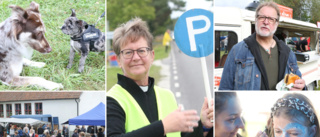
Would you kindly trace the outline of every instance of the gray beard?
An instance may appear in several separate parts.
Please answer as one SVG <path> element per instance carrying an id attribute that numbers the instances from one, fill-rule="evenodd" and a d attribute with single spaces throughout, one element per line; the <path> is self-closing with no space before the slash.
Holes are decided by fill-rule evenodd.
<path id="1" fill-rule="evenodd" d="M 277 27 L 275 27 L 275 28 L 271 33 L 267 34 L 262 34 L 257 26 L 257 21 L 255 24 L 255 30 L 258 35 L 262 37 L 268 37 L 273 36 L 277 29 Z"/>

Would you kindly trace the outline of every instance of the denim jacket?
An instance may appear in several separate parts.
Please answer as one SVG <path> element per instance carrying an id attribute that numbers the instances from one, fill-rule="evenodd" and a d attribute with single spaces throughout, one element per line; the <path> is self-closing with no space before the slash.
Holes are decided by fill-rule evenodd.
<path id="1" fill-rule="evenodd" d="M 225 63 L 223 72 L 220 84 L 219 90 L 261 90 L 261 72 L 259 68 L 255 62 L 255 57 L 254 57 L 245 41 L 241 41 L 232 48 L 228 55 L 227 59 Z M 286 63 L 279 63 L 279 65 L 286 65 L 283 76 L 286 74 L 293 73 L 299 75 L 301 78 L 301 72 L 299 71 L 295 54 L 290 50 L 286 49 L 286 53 L 287 59 Z M 287 46 L 283 43 L 280 43 L 278 39 L 276 39 L 277 45 L 280 46 Z M 280 52 L 280 54 L 282 53 L 284 52 Z M 283 79 L 284 77 L 280 78 Z"/>

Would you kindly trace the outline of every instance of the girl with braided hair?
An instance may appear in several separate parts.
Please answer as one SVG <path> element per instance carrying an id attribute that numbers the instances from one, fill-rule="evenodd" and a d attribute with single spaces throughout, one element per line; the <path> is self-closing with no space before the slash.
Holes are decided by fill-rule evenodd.
<path id="1" fill-rule="evenodd" d="M 267 129 L 263 132 L 259 132 L 256 137 L 313 137 L 320 137 L 319 126 L 319 121 L 312 103 L 306 96 L 298 93 L 287 93 L 275 103 L 271 110 L 271 115 L 268 121 Z"/>

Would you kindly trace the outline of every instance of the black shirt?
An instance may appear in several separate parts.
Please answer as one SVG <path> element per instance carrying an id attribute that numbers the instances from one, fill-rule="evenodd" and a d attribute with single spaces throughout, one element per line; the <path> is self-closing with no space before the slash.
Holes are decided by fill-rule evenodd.
<path id="1" fill-rule="evenodd" d="M 124 111 L 117 101 L 110 97 L 107 97 L 107 137 L 164 137 L 164 130 L 163 125 L 161 120 L 158 120 L 158 112 L 155 94 L 154 87 L 154 79 L 150 77 L 148 78 L 149 83 L 147 92 L 143 92 L 139 86 L 131 79 L 119 74 L 118 75 L 118 84 L 123 88 L 128 91 L 137 102 L 141 108 L 144 112 L 150 123 L 150 124 L 146 126 L 136 130 L 126 133 L 125 128 L 125 113 Z M 203 136 L 202 125 L 200 121 L 198 128 L 195 128 L 193 133 L 180 133 L 184 137 L 199 137 Z"/>
<path id="2" fill-rule="evenodd" d="M 300 41 L 296 47 L 297 50 L 301 51 L 306 51 L 306 50 L 305 46 L 309 44 L 308 43 L 306 39 L 305 39 L 301 41 Z M 302 50 L 300 49 L 302 48 Z M 301 45 L 301 48 L 300 47 Z"/>

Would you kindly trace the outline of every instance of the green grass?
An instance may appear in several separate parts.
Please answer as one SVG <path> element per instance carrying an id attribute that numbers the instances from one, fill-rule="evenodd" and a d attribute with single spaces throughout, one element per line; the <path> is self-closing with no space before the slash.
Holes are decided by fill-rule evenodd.
<path id="1" fill-rule="evenodd" d="M 121 69 L 118 67 L 108 67 L 107 70 L 107 90 L 109 90 L 112 86 L 116 84 L 117 80 L 117 74 L 123 74 Z M 168 53 L 165 53 L 165 47 L 157 44 L 158 45 L 155 45 L 153 49 L 154 49 L 155 53 L 155 60 L 157 60 L 167 58 L 170 52 L 170 48 L 168 51 Z M 150 69 L 149 76 L 155 78 L 156 85 L 159 81 L 161 77 L 160 73 L 161 67 L 159 66 L 152 65 L 152 67 Z M 107 65 L 109 66 L 109 62 Z"/>
<path id="2" fill-rule="evenodd" d="M 42 54 L 36 51 L 35 50 L 32 59 L 34 61 L 41 62 L 45 62 L 46 66 L 43 68 L 37 69 L 39 68 L 24 67 L 21 76 L 29 76 L 42 77 L 53 82 L 62 83 L 64 87 L 64 90 L 105 90 L 105 56 L 103 52 L 99 54 L 92 52 L 88 55 L 83 73 L 77 73 L 80 55 L 76 53 L 73 65 L 71 69 L 65 69 L 68 63 L 70 46 L 70 37 L 62 33 L 60 29 L 65 19 L 71 15 L 70 7 L 71 8 L 75 9 L 77 18 L 85 21 L 89 24 L 94 24 L 98 18 L 105 10 L 105 0 L 94 0 L 96 1 L 88 0 L 42 0 L 40 1 L 36 1 L 40 6 L 41 17 L 46 27 L 46 38 L 52 48 L 52 52 L 46 54 Z M 32 0 L 1 0 L 0 3 L 1 12 L 0 17 L 0 23 L 11 15 L 11 9 L 7 7 L 10 5 L 18 5 L 23 8 L 28 8 Z M 41 88 L 32 86 L 28 87 L 9 87 L 0 83 L 0 90 L 46 90 Z M 99 21 L 96 27 L 105 33 L 105 23 L 104 18 Z"/>

